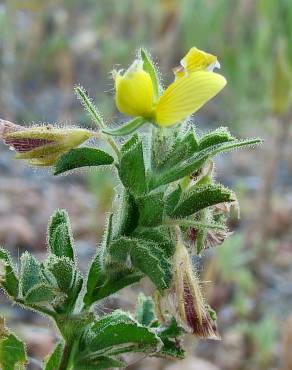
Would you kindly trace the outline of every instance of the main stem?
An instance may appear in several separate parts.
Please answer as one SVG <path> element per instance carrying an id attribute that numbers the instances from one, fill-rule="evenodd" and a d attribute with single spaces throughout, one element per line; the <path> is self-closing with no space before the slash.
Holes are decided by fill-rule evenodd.
<path id="1" fill-rule="evenodd" d="M 64 348 L 62 356 L 60 365 L 59 370 L 65 370 L 69 369 L 69 361 L 71 356 L 72 350 L 72 345 L 69 345 L 69 343 L 66 343 Z"/>

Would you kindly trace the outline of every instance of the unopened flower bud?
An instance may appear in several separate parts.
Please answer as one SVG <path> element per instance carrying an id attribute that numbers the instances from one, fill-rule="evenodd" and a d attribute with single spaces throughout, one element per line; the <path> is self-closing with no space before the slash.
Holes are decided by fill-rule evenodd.
<path id="1" fill-rule="evenodd" d="M 53 128 L 49 126 L 35 126 L 31 128 L 26 128 L 7 121 L 0 120 L 0 136 L 4 141 L 5 144 L 9 145 L 11 149 L 16 151 L 15 159 L 23 159 L 28 160 L 28 163 L 35 166 L 50 166 L 54 164 L 62 154 L 73 148 L 78 146 L 95 135 L 94 133 L 88 130 L 76 128 Z"/>

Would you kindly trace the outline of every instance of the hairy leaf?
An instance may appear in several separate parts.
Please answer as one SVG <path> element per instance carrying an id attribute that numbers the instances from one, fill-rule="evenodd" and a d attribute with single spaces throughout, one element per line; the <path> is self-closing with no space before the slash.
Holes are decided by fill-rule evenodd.
<path id="1" fill-rule="evenodd" d="M 105 279 L 104 268 L 104 252 L 106 247 L 109 243 L 112 236 L 112 226 L 113 214 L 110 214 L 107 220 L 102 245 L 98 248 L 97 253 L 91 264 L 88 274 L 87 279 L 87 291 L 84 298 L 84 301 L 87 305 L 92 303 L 96 300 L 92 296 L 95 289 L 103 284 Z"/>
<path id="2" fill-rule="evenodd" d="M 25 252 L 21 257 L 21 267 L 20 278 L 22 291 L 22 295 L 25 296 L 31 288 L 40 283 L 43 282 L 43 277 L 40 263 L 36 260 L 34 256 L 27 252 Z"/>
<path id="3" fill-rule="evenodd" d="M 54 277 L 60 291 L 66 295 L 67 299 L 63 302 L 59 308 L 63 311 L 69 312 L 74 306 L 82 287 L 83 281 L 82 275 L 80 273 L 77 269 L 76 265 L 67 257 L 59 257 L 52 255 L 46 262 L 45 267 Z"/>
<path id="4" fill-rule="evenodd" d="M 151 227 L 161 225 L 162 221 L 163 214 L 164 208 L 164 202 L 163 200 L 164 192 L 158 191 L 160 192 L 153 192 L 141 197 L 137 198 L 137 202 L 139 211 L 139 226 Z"/>
<path id="5" fill-rule="evenodd" d="M 172 275 L 171 270 L 171 263 L 166 254 L 159 244 L 148 240 L 140 239 L 135 239 L 122 237 L 110 243 L 109 254 L 111 259 L 121 264 L 125 263 L 130 255 L 132 264 L 132 265 L 150 278 L 157 288 L 161 291 L 169 287 Z"/>
<path id="6" fill-rule="evenodd" d="M 207 207 L 220 203 L 227 202 L 231 202 L 236 200 L 234 193 L 230 190 L 218 184 L 210 185 L 205 185 L 195 186 L 187 191 L 182 195 L 180 200 L 170 216 L 180 218 L 189 216 Z"/>
<path id="7" fill-rule="evenodd" d="M 105 274 L 100 276 L 100 281 L 98 281 L 91 293 L 87 293 L 84 298 L 84 302 L 86 306 L 89 306 L 95 302 L 111 295 L 117 292 L 123 288 L 134 283 L 138 282 L 144 275 L 140 272 L 136 271 L 132 269 L 124 268 L 126 269 L 120 271 L 116 271 L 115 275 L 109 277 Z"/>
<path id="8" fill-rule="evenodd" d="M 162 340 L 163 344 L 161 350 L 154 356 L 159 357 L 171 358 L 184 359 L 185 357 L 185 350 L 182 348 L 180 343 L 175 340 L 167 339 L 169 338 L 165 338 Z"/>
<path id="9" fill-rule="evenodd" d="M 147 185 L 145 171 L 143 150 L 142 141 L 140 140 L 129 146 L 129 142 L 134 141 L 131 138 L 130 141 L 123 145 L 122 154 L 120 161 L 119 170 L 120 179 L 125 187 L 131 194 L 136 195 L 141 195 L 147 192 Z M 126 151 L 125 148 L 129 148 Z"/>
<path id="10" fill-rule="evenodd" d="M 118 310 L 113 313 L 105 316 L 93 324 L 87 333 L 84 339 L 85 343 L 84 344 L 85 348 L 93 352 L 97 355 L 103 355 L 134 351 L 140 351 L 144 352 L 151 351 L 156 351 L 158 347 L 162 344 L 156 334 L 148 328 L 141 325 L 128 314 L 120 310 Z"/>
<path id="11" fill-rule="evenodd" d="M 102 299 L 118 291 L 123 288 L 140 280 L 143 276 L 141 273 L 129 268 L 117 269 L 115 267 L 114 271 L 105 270 L 104 261 L 107 245 L 109 245 L 112 234 L 112 215 L 110 215 L 103 240 L 103 242 L 98 251 L 96 256 L 92 262 L 87 279 L 87 291 L 84 297 L 84 305 L 89 306 L 98 300 Z"/>
<path id="12" fill-rule="evenodd" d="M 24 370 L 27 363 L 27 360 L 25 346 L 22 341 L 21 341 L 5 327 L 4 319 L 0 317 L 0 366 L 1 370 Z"/>
<path id="13" fill-rule="evenodd" d="M 177 338 L 186 332 L 183 329 L 179 327 L 175 319 L 173 317 L 169 324 L 165 327 L 161 327 L 159 331 L 159 336 L 163 343 L 163 345 L 159 352 L 155 355 L 158 357 L 177 358 L 181 359 L 185 357 L 185 352 L 181 346 L 180 342 Z"/>
<path id="14" fill-rule="evenodd" d="M 39 283 L 41 284 L 34 285 L 27 293 L 25 297 L 25 303 L 30 304 L 34 304 L 44 302 L 50 302 L 54 299 L 56 295 L 53 290 L 53 288 L 43 283 Z"/>
<path id="15" fill-rule="evenodd" d="M 136 244 L 135 248 L 131 249 L 131 258 L 133 265 L 141 271 L 150 278 L 157 288 L 161 291 L 168 288 L 170 284 L 172 276 L 172 269 L 171 261 L 167 258 L 166 254 L 160 246 L 156 243 L 147 242 L 143 240 L 139 240 Z"/>
<path id="16" fill-rule="evenodd" d="M 19 285 L 18 279 L 14 270 L 14 267 L 10 256 L 7 251 L 3 250 L 5 249 L 0 248 L 0 267 L 1 273 L 0 282 L 0 286 L 3 287 L 9 296 L 14 297 L 12 298 L 17 298 L 18 295 Z"/>
<path id="17" fill-rule="evenodd" d="M 220 127 L 202 136 L 199 141 L 199 150 L 202 150 L 208 147 L 218 144 L 231 141 L 234 141 L 235 139 L 230 133 L 227 127 Z"/>
<path id="18" fill-rule="evenodd" d="M 45 365 L 44 370 L 54 370 L 59 369 L 64 348 L 64 342 L 62 341 L 58 343 L 53 351 L 48 357 L 45 361 Z"/>
<path id="19" fill-rule="evenodd" d="M 48 244 L 50 252 L 54 254 L 59 257 L 63 257 L 62 256 L 70 258 L 72 260 L 74 260 L 73 239 L 68 213 L 64 210 L 56 210 L 51 218 L 48 228 Z"/>
<path id="20" fill-rule="evenodd" d="M 163 170 L 171 169 L 172 167 L 185 160 L 189 158 L 197 152 L 199 148 L 195 132 L 191 128 L 185 133 L 183 135 L 179 135 L 175 140 L 171 151 L 169 151 L 168 156 L 164 158 L 163 162 L 158 166 L 157 171 L 158 173 Z"/>
<path id="21" fill-rule="evenodd" d="M 122 235 L 126 235 L 124 236 L 130 235 L 133 230 L 137 227 L 139 220 L 139 212 L 137 204 L 133 196 L 129 192 L 123 191 L 122 199 L 116 219 L 117 225 L 115 232 L 115 237 Z"/>
<path id="22" fill-rule="evenodd" d="M 55 165 L 54 175 L 58 175 L 67 171 L 78 168 L 85 167 L 95 166 L 108 165 L 113 164 L 114 158 L 107 153 L 99 149 L 87 147 L 78 148 L 72 149 L 61 156 Z"/>
<path id="23" fill-rule="evenodd" d="M 163 250 L 167 257 L 172 257 L 174 253 L 176 241 L 170 231 L 169 227 L 167 226 L 161 226 L 157 227 L 147 227 L 137 228 L 132 235 L 134 237 L 139 239 L 143 239 L 146 241 L 144 242 L 150 241 L 158 244 L 161 249 Z"/>
<path id="24" fill-rule="evenodd" d="M 169 324 L 161 330 L 159 335 L 162 339 L 169 338 L 175 338 L 185 333 L 185 330 L 178 326 L 178 325 L 177 321 L 173 318 L 172 318 Z"/>
<path id="25" fill-rule="evenodd" d="M 167 194 L 165 201 L 165 211 L 167 215 L 169 215 L 173 212 L 179 201 L 182 194 L 182 190 L 180 185 L 178 185 L 176 189 Z"/>
<path id="26" fill-rule="evenodd" d="M 249 140 L 235 140 L 214 145 L 206 148 L 198 152 L 183 162 L 178 164 L 171 169 L 166 171 L 161 171 L 161 173 L 153 174 L 151 180 L 150 184 L 150 188 L 153 189 L 164 184 L 167 184 L 178 180 L 186 176 L 190 175 L 197 170 L 210 158 L 221 152 L 236 149 L 245 146 L 250 146 L 255 145 L 261 143 L 261 139 L 253 139 Z"/>
<path id="27" fill-rule="evenodd" d="M 154 306 L 154 302 L 151 297 L 146 297 L 143 293 L 139 293 L 136 309 L 136 313 L 135 316 L 137 321 L 141 324 L 145 326 L 151 326 L 157 319 L 155 313 Z"/>

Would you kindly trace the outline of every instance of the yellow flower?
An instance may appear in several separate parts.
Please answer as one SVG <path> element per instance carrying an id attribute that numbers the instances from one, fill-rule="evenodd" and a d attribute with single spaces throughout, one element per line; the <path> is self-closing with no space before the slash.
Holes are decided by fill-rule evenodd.
<path id="1" fill-rule="evenodd" d="M 29 164 L 36 166 L 50 166 L 54 164 L 62 154 L 79 145 L 94 136 L 94 133 L 88 130 L 76 128 L 67 128 L 61 129 L 48 126 L 35 126 L 31 128 L 26 128 L 8 121 L 0 120 L 0 136 L 9 147 L 16 151 L 15 159 L 26 159 Z"/>
<path id="2" fill-rule="evenodd" d="M 143 62 L 140 60 L 135 60 L 122 77 L 120 72 L 114 72 L 116 93 L 116 104 L 118 109 L 123 113 L 130 116 L 134 116 L 151 117 L 153 106 L 154 93 L 152 81 L 149 73 L 143 70 Z"/>
<path id="3" fill-rule="evenodd" d="M 192 48 L 182 60 L 180 67 L 174 70 L 176 78 L 160 96 L 156 98 L 154 92 L 153 80 L 148 72 L 143 69 L 143 61 L 138 58 L 122 76 L 121 72 L 114 71 L 116 94 L 116 105 L 120 112 L 130 116 L 140 116 L 157 124 L 160 126 L 165 127 L 173 125 L 188 117 L 199 109 L 208 101 L 212 98 L 225 86 L 226 82 L 225 78 L 221 75 L 213 72 L 213 68 L 220 66 L 215 56 L 206 53 L 196 48 Z"/>

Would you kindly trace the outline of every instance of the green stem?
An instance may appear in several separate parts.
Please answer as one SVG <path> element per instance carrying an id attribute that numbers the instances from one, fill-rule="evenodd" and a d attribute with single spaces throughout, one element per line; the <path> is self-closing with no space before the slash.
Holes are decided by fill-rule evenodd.
<path id="1" fill-rule="evenodd" d="M 86 91 L 80 86 L 76 86 L 75 91 L 83 106 L 88 113 L 91 117 L 94 122 L 103 130 L 103 129 L 107 130 L 107 127 L 97 109 L 94 104 L 88 96 Z M 120 157 L 120 153 L 119 148 L 115 141 L 109 135 L 103 134 L 100 136 L 105 139 L 109 144 L 112 148 L 116 154 L 119 159 Z"/>
<path id="2" fill-rule="evenodd" d="M 73 353 L 74 345 L 70 345 L 69 343 L 66 343 L 64 348 L 62 356 L 61 361 L 59 368 L 59 370 L 69 370 L 71 366 L 71 357 Z"/>
<path id="3" fill-rule="evenodd" d="M 116 143 L 113 138 L 106 134 L 102 134 L 101 137 L 105 139 L 109 144 L 112 148 L 116 154 L 119 159 L 121 155 L 120 152 L 118 145 Z"/>

